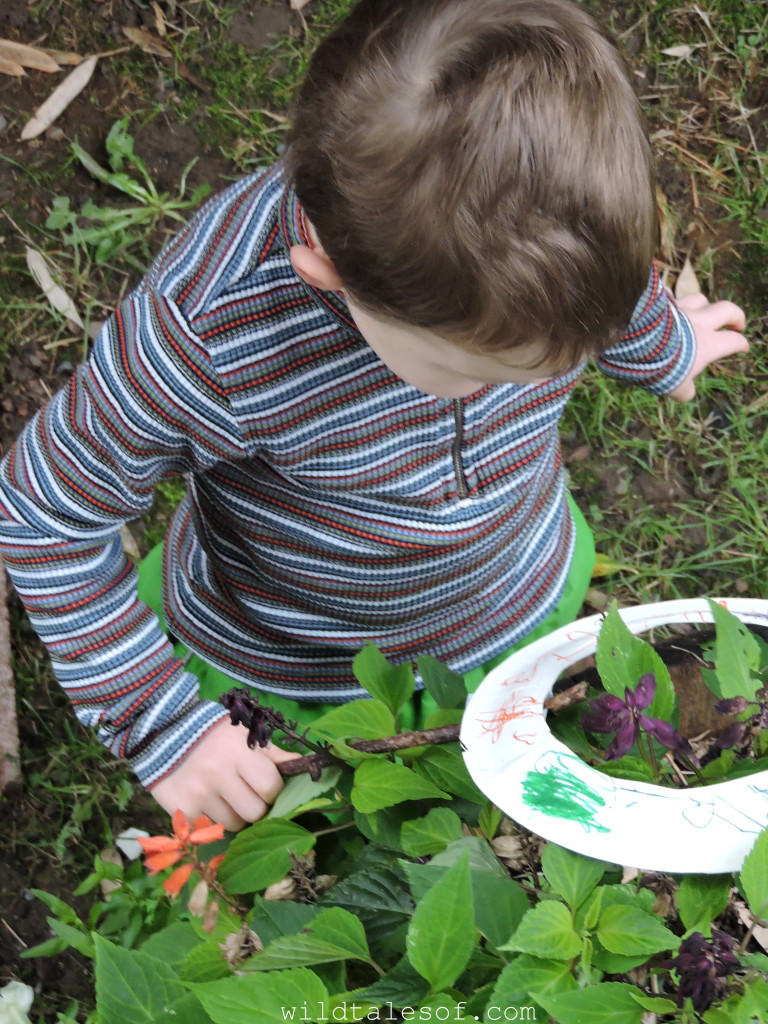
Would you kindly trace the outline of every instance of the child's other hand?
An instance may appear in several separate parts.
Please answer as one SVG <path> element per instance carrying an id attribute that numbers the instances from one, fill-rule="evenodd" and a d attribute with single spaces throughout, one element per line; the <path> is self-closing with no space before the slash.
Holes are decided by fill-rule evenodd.
<path id="1" fill-rule="evenodd" d="M 273 744 L 263 748 L 249 749 L 245 741 L 245 732 L 241 729 L 234 730 L 229 720 L 222 720 L 198 744 L 173 773 L 151 788 L 152 797 L 170 814 L 180 808 L 191 820 L 204 813 L 214 821 L 223 823 L 227 831 L 237 831 L 246 824 L 262 818 L 281 789 L 284 782 L 275 765 L 300 755 L 285 751 Z"/>
<path id="2" fill-rule="evenodd" d="M 668 395 L 677 401 L 689 401 L 695 397 L 694 380 L 709 364 L 735 353 L 749 351 L 749 344 L 742 333 L 746 326 L 745 314 L 738 306 L 728 301 L 709 302 L 701 292 L 691 294 L 676 300 L 677 306 L 687 315 L 694 329 L 697 351 L 689 376 Z"/>

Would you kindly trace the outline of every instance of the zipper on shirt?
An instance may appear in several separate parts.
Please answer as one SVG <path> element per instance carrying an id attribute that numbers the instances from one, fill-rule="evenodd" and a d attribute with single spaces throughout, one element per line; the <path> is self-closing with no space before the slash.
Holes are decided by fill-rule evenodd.
<path id="1" fill-rule="evenodd" d="M 469 490 L 461 458 L 461 452 L 464 436 L 464 413 L 463 404 L 461 398 L 455 398 L 453 402 L 455 429 L 455 437 L 452 449 L 452 461 L 456 478 L 458 495 L 461 500 L 467 499 L 469 495 Z"/>

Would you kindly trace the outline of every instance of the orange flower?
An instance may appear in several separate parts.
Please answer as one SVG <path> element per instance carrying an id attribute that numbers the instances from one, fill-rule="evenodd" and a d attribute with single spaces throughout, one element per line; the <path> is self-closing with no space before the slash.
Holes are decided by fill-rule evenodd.
<path id="1" fill-rule="evenodd" d="M 216 824 L 211 823 L 203 827 L 197 827 L 197 821 L 189 836 L 189 842 L 195 844 L 207 844 L 222 839 L 224 835 L 224 825 L 220 823 Z"/>
<path id="2" fill-rule="evenodd" d="M 210 859 L 207 864 L 207 872 L 211 877 L 215 877 L 217 869 L 224 859 L 225 859 L 226 853 L 221 853 Z"/>
<path id="3" fill-rule="evenodd" d="M 195 866 L 190 863 L 186 863 L 175 869 L 169 877 L 163 884 L 165 891 L 170 895 L 178 895 L 188 880 Z"/>
<path id="4" fill-rule="evenodd" d="M 184 855 L 184 851 L 180 849 L 157 853 L 146 857 L 145 862 L 145 866 L 150 874 L 154 874 L 178 862 Z"/>
<path id="5" fill-rule="evenodd" d="M 185 844 L 188 839 L 190 832 L 190 825 L 184 813 L 178 808 L 174 813 L 172 819 L 173 832 L 175 837 Z"/>
<path id="6" fill-rule="evenodd" d="M 155 836 L 153 837 L 139 837 L 138 840 L 145 854 L 154 854 L 181 849 L 182 845 L 179 839 L 167 836 Z"/>

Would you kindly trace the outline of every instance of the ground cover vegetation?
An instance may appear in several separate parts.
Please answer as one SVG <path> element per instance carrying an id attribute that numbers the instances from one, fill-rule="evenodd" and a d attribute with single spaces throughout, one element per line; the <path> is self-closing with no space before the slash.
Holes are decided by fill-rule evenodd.
<path id="1" fill-rule="evenodd" d="M 215 188 L 273 161 L 279 151 L 294 91 L 315 41 L 349 8 L 349 0 L 314 0 L 297 13 L 281 2 L 102 0 L 7 0 L 0 12 L 0 37 L 101 58 L 91 83 L 44 136 L 22 144 L 20 129 L 52 89 L 51 77 L 31 69 L 23 79 L 0 75 L 0 359 L 0 441 L 4 447 L 82 358 L 92 334 L 175 227 L 169 213 L 190 211 L 206 185 Z M 747 308 L 752 351 L 709 373 L 695 402 L 682 408 L 614 385 L 590 371 L 562 426 L 573 490 L 595 530 L 604 562 L 621 571 L 596 581 L 589 610 L 604 610 L 611 595 L 624 604 L 702 594 L 766 596 L 768 549 L 764 472 L 768 420 L 767 295 L 763 270 L 768 242 L 768 4 L 717 0 L 687 6 L 668 0 L 607 4 L 591 3 L 617 33 L 629 57 L 648 116 L 658 160 L 662 240 L 659 258 L 672 283 L 688 256 L 706 292 L 738 301 Z M 648 915 L 678 886 L 677 911 L 653 920 L 679 943 L 642 950 L 641 968 L 654 955 L 674 959 L 663 1000 L 641 1010 L 691 1021 L 709 996 L 731 998 L 722 979 L 734 973 L 732 882 L 640 877 L 624 884 L 614 867 L 582 865 L 551 845 L 542 865 L 534 838 L 504 833 L 512 827 L 442 764 L 459 765 L 457 750 L 444 747 L 431 770 L 423 753 L 399 766 L 454 798 L 421 796 L 396 805 L 396 825 L 386 831 L 390 804 L 356 811 L 357 829 L 335 832 L 311 817 L 288 824 L 313 837 L 307 847 L 343 882 L 319 892 L 307 862 L 253 869 L 243 890 L 259 912 L 250 925 L 263 942 L 300 934 L 311 916 L 333 909 L 360 914 L 358 903 L 330 898 L 356 871 L 383 872 L 385 893 L 400 909 L 400 935 L 387 947 L 383 910 L 364 957 L 359 933 L 347 935 L 353 954 L 314 971 L 329 995 L 369 984 L 374 947 L 416 949 L 415 929 L 425 921 L 438 877 L 451 870 L 441 899 L 462 908 L 445 933 L 472 935 L 471 953 L 447 957 L 457 974 L 409 965 L 410 996 L 400 988 L 394 998 L 454 1000 L 481 990 L 512 1002 L 521 990 L 516 972 L 531 971 L 537 958 L 560 980 L 606 970 L 594 961 L 594 946 L 611 933 L 598 908 L 586 913 L 595 890 L 611 888 L 604 911 L 624 905 Z M 181 901 L 165 903 L 161 877 L 95 858 L 125 826 L 139 825 L 154 835 L 169 831 L 166 819 L 72 718 L 22 614 L 12 606 L 14 666 L 21 723 L 23 780 L 2 798 L 0 849 L 0 985 L 13 976 L 37 987 L 37 1019 L 84 1020 L 93 1004 L 92 953 L 96 953 L 96 979 L 167 924 L 184 930 L 178 953 L 231 936 L 221 923 L 207 933 Z M 525 948 L 501 950 L 531 905 L 508 895 L 507 932 L 467 915 L 467 878 L 479 905 L 492 901 L 493 882 L 476 882 L 475 854 L 503 882 L 544 893 L 542 924 Z M 82 328 L 52 308 L 26 266 L 26 246 L 38 250 L 79 311 Z M 160 493 L 153 518 L 131 529 L 140 554 L 160 537 L 180 491 L 174 483 Z M 23 950 L 51 937 L 48 915 L 74 928 L 56 956 L 20 960 Z M 758 917 L 766 901 L 755 880 L 765 873 L 759 850 L 737 889 Z M 309 903 L 264 901 L 263 888 L 286 879 L 295 887 L 310 879 Z M 708 1021 L 749 1019 L 752 981 L 748 977 L 740 1009 Z M 356 927 L 340 915 L 324 924 L 330 944 Z M 745 956 L 760 956 L 755 929 L 748 923 L 739 938 Z M 320 999 L 323 991 L 301 973 L 295 998 Z M 107 914 L 98 885 L 118 879 L 123 883 Z M 555 934 L 546 915 L 561 920 L 563 946 L 551 950 L 540 934 Z M 500 863 L 501 839 L 517 843 L 517 869 Z M 242 848 L 277 826 L 269 819 L 236 841 Z M 710 929 L 728 903 L 730 938 Z M 611 1011 L 619 1020 L 632 1018 L 625 990 Z M 539 1005 L 568 991 L 543 980 Z M 575 895 L 558 874 L 592 879 Z M 509 984 L 500 995 L 487 979 L 501 968 Z M 559 1002 L 557 1019 L 589 1019 Z M 56 894 L 48 908 L 30 890 Z M 281 966 L 306 973 L 307 958 Z M 427 826 L 402 828 L 431 814 Z M 358 964 L 342 981 L 341 964 Z M 157 956 L 157 940 L 142 951 Z"/>

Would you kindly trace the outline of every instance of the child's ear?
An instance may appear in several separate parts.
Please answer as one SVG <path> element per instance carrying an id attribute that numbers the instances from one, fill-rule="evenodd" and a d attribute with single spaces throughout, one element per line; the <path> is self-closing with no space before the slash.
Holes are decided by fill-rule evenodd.
<path id="1" fill-rule="evenodd" d="M 290 258 L 294 271 L 309 285 L 320 290 L 342 291 L 344 287 L 343 283 L 333 263 L 321 248 L 310 248 L 304 245 L 295 245 L 290 248 Z"/>

